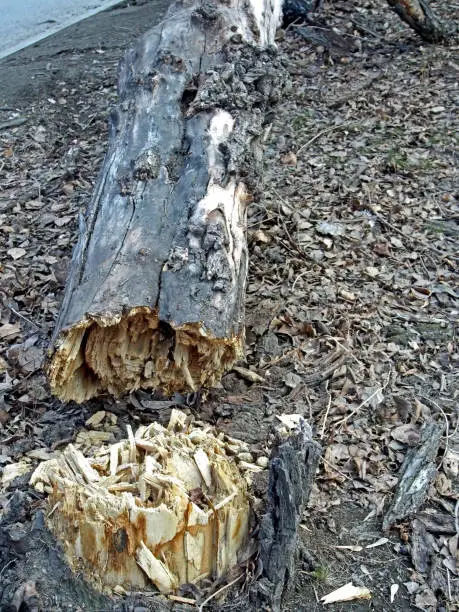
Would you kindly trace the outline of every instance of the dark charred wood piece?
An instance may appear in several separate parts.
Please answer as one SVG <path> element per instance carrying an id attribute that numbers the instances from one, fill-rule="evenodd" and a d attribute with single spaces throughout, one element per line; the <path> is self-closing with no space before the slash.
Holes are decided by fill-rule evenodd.
<path id="1" fill-rule="evenodd" d="M 260 593 L 267 597 L 272 610 L 277 611 L 281 609 L 282 601 L 292 586 L 294 564 L 298 547 L 298 528 L 310 494 L 321 450 L 320 445 L 313 440 L 310 428 L 303 420 L 297 429 L 283 437 L 279 434 L 278 444 L 270 459 L 270 472 L 266 512 L 261 519 L 259 536 L 260 548 L 260 559 L 263 570 Z"/>

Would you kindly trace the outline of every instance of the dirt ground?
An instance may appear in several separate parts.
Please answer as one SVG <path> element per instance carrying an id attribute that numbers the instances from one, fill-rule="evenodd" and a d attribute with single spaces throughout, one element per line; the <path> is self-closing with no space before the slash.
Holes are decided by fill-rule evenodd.
<path id="1" fill-rule="evenodd" d="M 295 583 L 284 610 L 321 610 L 320 597 L 349 582 L 371 589 L 372 599 L 326 606 L 332 611 L 345 610 L 459 610 L 458 543 L 459 511 L 458 264 L 457 102 L 458 64 L 457 46 L 431 46 L 424 43 L 388 11 L 383 0 L 326 2 L 314 29 L 322 38 L 314 44 L 304 38 L 300 23 L 279 32 L 278 43 L 292 82 L 290 93 L 273 112 L 258 200 L 250 205 L 248 227 L 251 262 L 246 304 L 247 352 L 245 365 L 263 378 L 255 384 L 234 371 L 225 376 L 219 389 L 172 400 L 177 406 L 252 444 L 254 456 L 266 451 L 266 440 L 279 413 L 301 413 L 312 426 L 324 450 L 311 498 L 300 529 L 301 543 Z M 50 396 L 41 367 L 61 300 L 67 269 L 78 230 L 77 215 L 88 203 L 106 145 L 109 106 L 116 101 L 116 67 L 123 49 L 140 33 L 161 19 L 166 3 L 136 2 L 94 17 L 0 63 L 0 467 L 4 484 L 0 496 L 0 603 L 2 612 L 36 610 L 136 611 L 161 609 L 149 595 L 133 593 L 126 599 L 96 593 L 81 578 L 71 575 L 44 524 L 45 499 L 27 485 L 33 467 L 87 430 L 85 420 L 100 408 L 117 416 L 116 426 L 100 425 L 113 441 L 125 436 L 125 425 L 168 419 L 170 409 L 154 395 L 140 391 L 116 401 L 107 397 L 79 406 L 65 406 Z M 388 533 L 382 533 L 382 519 L 397 486 L 399 471 L 407 452 L 419 445 L 423 424 L 435 420 L 444 424 L 436 477 L 417 516 L 397 522 Z M 209 604 L 217 610 L 256 610 L 247 599 L 248 579 L 243 588 Z M 443 18 L 457 21 L 458 6 L 442 0 L 432 4 Z M 23 462 L 25 473 L 8 482 L 9 466 Z M 213 585 L 185 593 L 201 603 Z M 195 609 L 176 604 L 174 610 Z"/>

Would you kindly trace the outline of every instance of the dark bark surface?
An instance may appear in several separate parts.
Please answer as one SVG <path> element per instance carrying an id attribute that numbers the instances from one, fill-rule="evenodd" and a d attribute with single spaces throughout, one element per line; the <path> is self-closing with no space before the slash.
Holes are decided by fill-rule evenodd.
<path id="1" fill-rule="evenodd" d="M 204 3 L 177 3 L 171 8 L 165 21 L 145 35 L 123 60 L 119 78 L 119 101 L 111 117 L 109 146 L 86 217 L 81 220 L 80 239 L 75 250 L 64 299 L 54 337 L 54 353 L 49 370 L 51 389 L 64 400 L 83 401 L 104 391 L 116 394 L 138 388 L 163 388 L 166 392 L 190 390 L 213 383 L 242 355 L 244 336 L 243 306 L 248 262 L 245 232 L 246 207 L 250 189 L 248 176 L 256 166 L 266 107 L 279 98 L 280 78 L 272 43 L 280 12 L 280 3 L 266 4 L 262 17 L 250 7 L 215 2 L 211 5 Z"/>
<path id="2" fill-rule="evenodd" d="M 434 13 L 426 0 L 388 0 L 389 5 L 405 23 L 406 23 L 427 42 L 436 43 L 440 42 L 448 37 L 449 33 L 446 27 L 438 18 Z"/>
<path id="3" fill-rule="evenodd" d="M 270 460 L 270 473 L 267 504 L 267 510 L 261 521 L 259 538 L 260 546 L 260 558 L 264 575 L 267 581 L 265 590 L 273 610 L 280 610 L 282 601 L 292 584 L 294 563 L 297 550 L 299 524 L 310 494 L 321 450 L 319 444 L 313 441 L 310 427 L 303 421 L 297 430 L 292 432 L 283 440 L 281 439 Z"/>
<path id="4" fill-rule="evenodd" d="M 387 530 L 396 522 L 416 513 L 420 506 L 427 497 L 429 486 L 437 474 L 437 469 L 435 463 L 444 427 L 442 423 L 432 422 L 426 424 L 422 431 L 420 444 L 408 452 L 400 470 L 399 481 L 393 500 L 383 520 L 383 529 Z"/>

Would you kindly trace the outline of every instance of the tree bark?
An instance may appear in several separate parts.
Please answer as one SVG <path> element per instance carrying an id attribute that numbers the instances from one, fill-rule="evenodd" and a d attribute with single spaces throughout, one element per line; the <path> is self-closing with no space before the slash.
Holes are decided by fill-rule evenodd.
<path id="1" fill-rule="evenodd" d="M 432 43 L 438 43 L 448 37 L 448 33 L 445 27 L 433 12 L 426 0 L 388 0 L 389 6 L 396 12 L 398 16 L 421 36 L 426 41 Z"/>
<path id="2" fill-rule="evenodd" d="M 421 434 L 421 440 L 418 446 L 409 450 L 406 455 L 399 474 L 399 482 L 390 506 L 383 519 L 383 530 L 387 531 L 397 521 L 403 520 L 407 517 L 415 514 L 427 496 L 429 488 L 437 473 L 437 468 L 435 462 L 438 452 L 444 427 L 442 422 L 433 421 L 424 425 Z"/>
<path id="3" fill-rule="evenodd" d="M 267 589 L 262 589 L 268 593 L 269 604 L 274 612 L 281 610 L 282 601 L 293 585 L 294 573 L 294 564 L 298 543 L 298 529 L 302 516 L 310 495 L 321 451 L 320 445 L 312 439 L 312 433 L 309 425 L 302 420 L 297 427 L 287 434 L 283 433 L 278 436 L 278 443 L 271 458 L 269 467 L 270 471 L 267 506 L 267 510 L 261 520 L 259 533 L 260 557 Z"/>
<path id="4" fill-rule="evenodd" d="M 119 77 L 119 103 L 111 115 L 109 145 L 86 217 L 80 224 L 80 239 L 75 249 L 64 298 L 53 339 L 48 372 L 52 392 L 62 399 L 80 402 L 104 392 L 118 394 L 140 388 L 161 388 L 167 393 L 196 389 L 203 385 L 211 385 L 243 355 L 244 333 L 243 306 L 247 271 L 246 206 L 251 196 L 251 179 L 260 150 L 265 109 L 280 97 L 280 66 L 275 57 L 274 36 L 281 13 L 281 0 L 249 0 L 242 5 L 235 0 L 206 2 L 176 2 L 163 22 L 144 36 L 122 61 Z"/>

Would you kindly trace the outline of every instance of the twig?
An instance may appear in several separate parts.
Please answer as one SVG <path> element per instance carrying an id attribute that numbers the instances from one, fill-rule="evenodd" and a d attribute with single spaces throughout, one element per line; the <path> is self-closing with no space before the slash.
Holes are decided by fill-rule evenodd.
<path id="1" fill-rule="evenodd" d="M 334 471 L 340 475 L 345 479 L 348 480 L 352 480 L 352 478 L 351 478 L 342 472 L 338 469 L 336 467 L 323 457 L 321 457 L 321 460 L 326 464 Z"/>
<path id="2" fill-rule="evenodd" d="M 325 433 L 325 429 L 328 416 L 331 405 L 331 393 L 329 393 L 328 402 L 327 408 L 324 417 L 322 427 L 320 435 L 320 438 L 323 439 Z"/>
<path id="3" fill-rule="evenodd" d="M 238 577 L 229 583 L 224 585 L 219 589 L 213 593 L 203 601 L 200 605 L 198 609 L 198 612 L 202 612 L 203 609 L 206 604 L 211 600 L 225 590 L 232 586 L 236 583 L 242 578 L 244 577 L 244 573 L 241 573 Z"/>
<path id="4" fill-rule="evenodd" d="M 347 352 L 356 362 L 361 368 L 366 368 L 365 364 L 361 361 L 354 355 L 352 350 L 340 342 L 333 336 L 328 336 L 325 338 L 331 340 L 334 342 L 341 348 Z"/>
<path id="5" fill-rule="evenodd" d="M 299 17 L 289 24 L 287 26 L 284 31 L 286 33 L 289 29 L 294 27 L 303 25 L 303 22 L 301 17 Z"/>
<path id="6" fill-rule="evenodd" d="M 311 271 L 310 269 L 305 269 L 307 270 L 304 270 L 300 273 L 297 276 L 293 283 L 291 289 L 292 294 L 294 290 L 297 283 L 300 279 Z"/>
<path id="7" fill-rule="evenodd" d="M 0 571 L 0 577 L 3 574 L 6 569 L 16 561 L 16 559 L 13 559 L 6 563 Z"/>
<path id="8" fill-rule="evenodd" d="M 358 21 L 354 19 L 351 19 L 351 21 L 358 31 L 369 34 L 375 38 L 381 40 L 381 37 L 377 34 L 365 26 L 363 25 Z"/>
<path id="9" fill-rule="evenodd" d="M 319 599 L 318 596 L 317 591 L 314 585 L 312 585 L 312 586 L 316 600 L 317 603 L 319 603 Z"/>
<path id="10" fill-rule="evenodd" d="M 435 247 L 434 247 L 420 239 L 413 236 L 404 234 L 399 228 L 388 221 L 380 214 L 376 212 L 375 215 L 378 220 L 385 225 L 406 239 L 421 245 L 426 249 L 430 250 L 438 255 L 443 258 L 449 258 L 454 260 L 458 260 L 458 258 L 451 254 L 444 253 Z"/>
<path id="11" fill-rule="evenodd" d="M 28 118 L 22 117 L 16 117 L 18 118 L 13 118 L 0 123 L 0 130 L 6 129 L 10 127 L 16 127 L 20 126 L 28 121 Z"/>
<path id="12" fill-rule="evenodd" d="M 341 420 L 334 424 L 334 427 L 341 426 L 349 420 L 353 416 L 362 408 L 372 400 L 376 395 L 384 390 L 388 385 L 390 381 L 390 377 L 391 375 L 392 369 L 390 369 L 387 380 L 383 386 L 379 387 L 356 408 L 348 415 Z"/>
<path id="13" fill-rule="evenodd" d="M 42 328 L 38 325 L 17 311 L 9 304 L 7 304 L 7 307 L 17 316 L 29 324 L 35 327 L 37 330 L 41 330 Z"/>
<path id="14" fill-rule="evenodd" d="M 342 124 L 332 126 L 323 130 L 319 132 L 313 137 L 300 147 L 296 153 L 297 157 L 301 152 L 303 150 L 314 142 L 319 138 L 324 135 L 331 132 L 349 127 L 360 124 L 362 120 L 357 120 L 355 121 L 342 123 Z"/>

